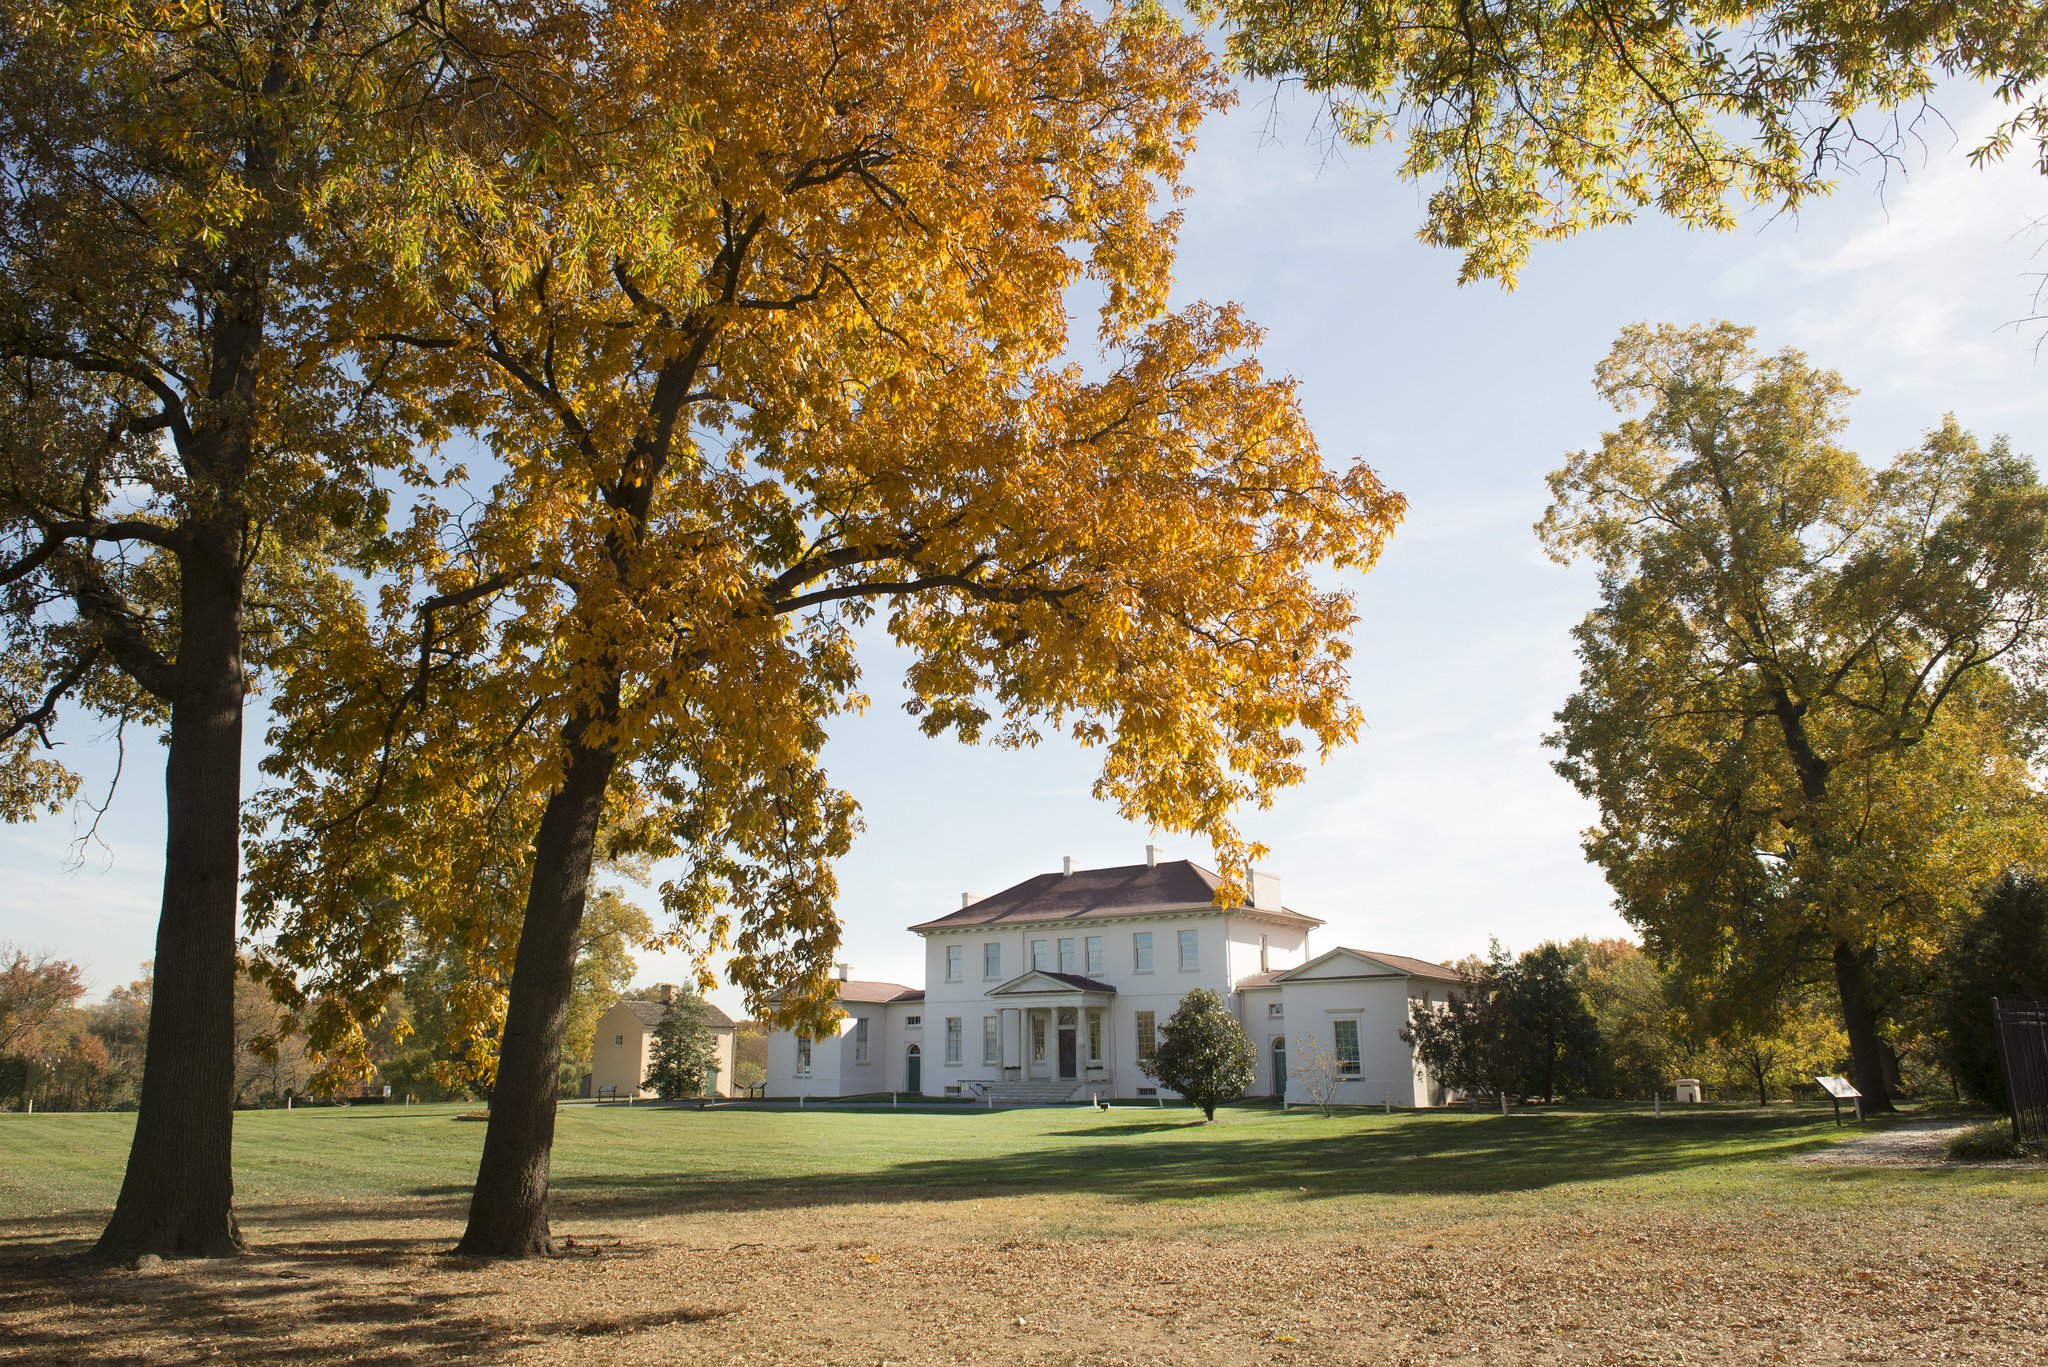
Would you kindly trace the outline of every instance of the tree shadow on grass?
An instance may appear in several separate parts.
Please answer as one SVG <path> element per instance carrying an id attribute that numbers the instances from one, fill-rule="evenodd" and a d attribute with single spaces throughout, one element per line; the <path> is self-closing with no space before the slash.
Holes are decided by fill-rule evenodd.
<path id="1" fill-rule="evenodd" d="M 1621 1112 L 1519 1113 L 1504 1118 L 1423 1113 L 1337 1118 L 1247 1108 L 1225 1112 L 1223 1123 L 1206 1127 L 1185 1110 L 1171 1118 L 1078 1111 L 1057 1130 L 1022 1132 L 1000 1149 L 974 1148 L 889 1162 L 845 1156 L 861 1135 L 822 1135 L 810 1171 L 736 1172 L 724 1166 L 734 1134 L 692 1135 L 688 1112 L 650 1112 L 651 1125 L 674 1125 L 674 1166 L 653 1172 L 581 1171 L 559 1154 L 551 1189 L 559 1221 L 594 1222 L 652 1216 L 790 1211 L 857 1204 L 949 1203 L 997 1196 L 1090 1195 L 1125 1203 L 1251 1196 L 1290 1201 L 1402 1195 L 1499 1195 L 1767 1162 L 1827 1143 L 1834 1134 L 1818 1112 L 1680 1114 L 1659 1119 Z M 238 1210 L 259 1248 L 267 1225 L 309 1229 L 328 1222 L 435 1221 L 448 1227 L 442 1252 L 458 1232 L 469 1194 L 468 1184 L 443 1182 L 345 1200 L 243 1203 Z M 72 1232 L 99 1224 L 97 1213 L 79 1212 L 0 1220 L 0 1238 L 22 1253 L 72 1253 L 87 1245 Z M 894 1134 L 878 1128 L 872 1142 L 889 1143 Z M 1830 1167 L 1836 1178 L 1854 1170 Z"/>
<path id="2" fill-rule="evenodd" d="M 259 1360 L 317 1364 L 366 1361 L 412 1364 L 502 1360 L 515 1346 L 579 1338 L 628 1339 L 635 1333 L 705 1323 L 731 1312 L 691 1303 L 547 1320 L 524 1316 L 515 1302 L 503 1316 L 479 1309 L 474 1260 L 438 1258 L 396 1292 L 387 1277 L 366 1283 L 363 1273 L 420 1261 L 445 1247 L 445 1241 L 340 1240 L 274 1247 L 248 1258 L 164 1264 L 147 1271 L 110 1267 L 74 1255 L 0 1259 L 0 1332 L 12 1357 L 42 1361 L 186 1363 Z"/>
<path id="3" fill-rule="evenodd" d="M 911 1159 L 849 1175 L 826 1171 L 765 1177 L 685 1171 L 656 1174 L 585 1174 L 558 1171 L 552 1186 L 560 1211 L 578 1218 L 744 1212 L 861 1203 L 945 1202 L 1041 1192 L 1135 1202 L 1260 1195 L 1303 1201 L 1378 1195 L 1497 1195 L 1768 1161 L 1827 1142 L 1829 1135 L 1810 1115 L 1788 1113 L 1774 1116 L 1652 1118 L 1617 1114 L 1456 1118 L 1414 1114 L 1364 1126 L 1301 1113 L 1243 1129 L 1193 1122 L 1108 1120 L 1037 1137 L 1052 1142 L 1003 1152 Z"/>

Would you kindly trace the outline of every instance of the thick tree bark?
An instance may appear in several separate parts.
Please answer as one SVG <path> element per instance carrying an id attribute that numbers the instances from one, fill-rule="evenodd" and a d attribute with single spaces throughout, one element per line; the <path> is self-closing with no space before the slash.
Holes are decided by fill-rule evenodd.
<path id="1" fill-rule="evenodd" d="M 583 744 L 588 725 L 577 721 L 564 734 L 569 757 L 562 786 L 548 799 L 536 838 L 533 872 L 508 995 L 506 1018 L 484 1147 L 465 1233 L 455 1252 L 474 1256 L 518 1258 L 552 1253 L 547 1205 L 551 1149 L 555 1126 L 560 1059 L 574 974 L 578 937 L 608 784 L 617 760 L 614 749 Z"/>
<path id="2" fill-rule="evenodd" d="M 171 706 L 165 776 L 167 830 L 164 878 L 146 1056 L 137 1119 L 121 1193 L 94 1253 L 121 1260 L 144 1254 L 213 1258 L 243 1251 L 232 1207 L 233 997 L 236 949 L 243 696 L 242 642 L 243 576 L 230 537 L 218 534 L 181 564 L 181 630 L 176 670 L 181 687 Z"/>
<path id="3" fill-rule="evenodd" d="M 1840 941 L 1833 949 L 1833 961 L 1844 1026 L 1850 1042 L 1855 1087 L 1862 1093 L 1864 1112 L 1890 1112 L 1894 1109 L 1884 1067 L 1883 1042 L 1877 1031 L 1876 1017 L 1866 993 L 1866 956 Z"/>

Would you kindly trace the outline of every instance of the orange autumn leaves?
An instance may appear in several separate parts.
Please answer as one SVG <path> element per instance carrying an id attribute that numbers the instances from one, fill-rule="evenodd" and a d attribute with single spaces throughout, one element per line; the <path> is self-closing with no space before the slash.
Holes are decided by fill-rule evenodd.
<path id="1" fill-rule="evenodd" d="M 371 226 L 401 282 L 361 320 L 366 345 L 489 455 L 419 506 L 374 604 L 337 616 L 283 698 L 251 908 L 280 945 L 278 964 L 325 1004 L 327 1043 L 345 1055 L 408 936 L 452 937 L 495 965 L 510 962 L 528 879 L 480 876 L 531 851 L 533 829 L 579 753 L 608 759 L 607 837 L 624 852 L 662 861 L 673 939 L 790 1020 L 826 1015 L 837 924 L 832 864 L 857 832 L 857 809 L 818 764 L 830 719 L 864 704 L 856 646 L 864 623 L 908 650 L 913 707 L 928 732 L 1020 745 L 1060 732 L 1102 752 L 1099 794 L 1132 819 L 1207 835 L 1234 870 L 1258 850 L 1237 821 L 1359 727 L 1345 672 L 1353 603 L 1331 572 L 1370 567 L 1403 506 L 1363 465 L 1327 462 L 1288 383 L 1257 364 L 1258 329 L 1228 305 L 1168 309 L 1181 174 L 1200 117 L 1228 98 L 1201 44 L 1157 12 L 1011 3 L 689 4 L 645 0 L 604 9 L 531 3 L 462 35 L 481 80 L 464 84 Z M 1068 308 L 1077 286 L 1096 300 L 1094 361 L 1075 363 Z"/>

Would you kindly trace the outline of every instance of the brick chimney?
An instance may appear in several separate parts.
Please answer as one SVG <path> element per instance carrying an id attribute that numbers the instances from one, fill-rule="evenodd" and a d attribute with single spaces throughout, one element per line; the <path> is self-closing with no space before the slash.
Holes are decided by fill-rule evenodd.
<path id="1" fill-rule="evenodd" d="M 665 1005 L 672 1005 L 675 999 L 677 989 L 674 984 L 658 984 L 657 991 L 659 1000 Z"/>

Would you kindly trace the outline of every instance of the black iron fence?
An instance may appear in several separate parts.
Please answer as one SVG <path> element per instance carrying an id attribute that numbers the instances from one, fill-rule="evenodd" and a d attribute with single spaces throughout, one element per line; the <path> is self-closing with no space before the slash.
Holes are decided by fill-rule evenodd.
<path id="1" fill-rule="evenodd" d="M 2048 1142 L 2048 1002 L 1993 998 L 1993 1013 L 2016 1142 Z"/>

